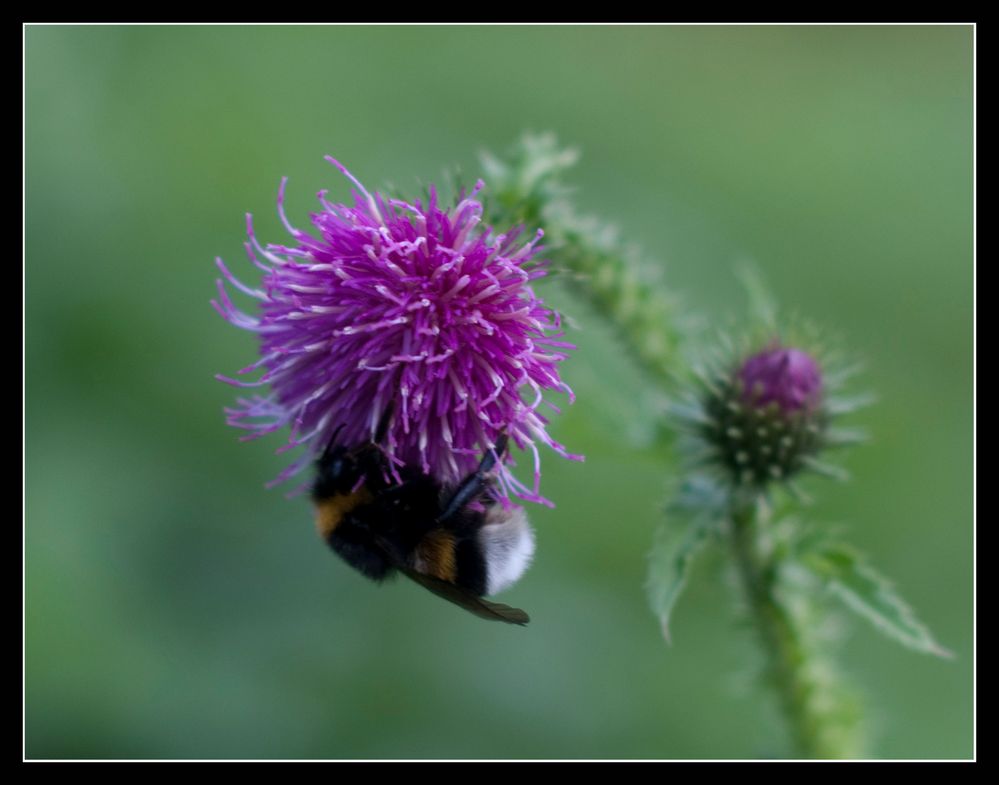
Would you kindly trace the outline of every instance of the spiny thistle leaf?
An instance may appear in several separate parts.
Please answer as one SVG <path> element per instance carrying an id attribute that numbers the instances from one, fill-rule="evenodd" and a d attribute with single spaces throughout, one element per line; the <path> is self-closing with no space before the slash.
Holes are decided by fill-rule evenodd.
<path id="1" fill-rule="evenodd" d="M 831 591 L 850 609 L 868 620 L 883 633 L 909 648 L 949 659 L 953 654 L 936 642 L 928 628 L 917 619 L 913 610 L 900 596 L 888 580 L 872 568 L 864 557 L 848 545 L 826 541 L 804 555 L 801 563 L 829 586 Z"/>
<path id="2" fill-rule="evenodd" d="M 650 603 L 655 614 L 659 617 L 664 638 L 667 643 L 671 642 L 669 625 L 673 609 L 686 584 L 694 558 L 700 553 L 718 524 L 721 516 L 710 511 L 719 510 L 724 502 L 724 494 L 706 478 L 695 478 L 685 483 L 676 503 L 670 509 L 680 514 L 676 520 L 671 520 L 658 529 L 649 558 L 649 572 L 647 587 Z M 701 513 L 690 517 L 690 510 L 697 510 Z"/>
<path id="3" fill-rule="evenodd" d="M 690 525 L 668 524 L 661 526 L 657 533 L 650 556 L 648 587 L 649 598 L 654 612 L 659 618 L 663 635 L 667 643 L 671 643 L 670 624 L 672 612 L 679 597 L 686 585 L 693 559 L 700 552 L 707 541 L 710 527 L 703 521 Z"/>

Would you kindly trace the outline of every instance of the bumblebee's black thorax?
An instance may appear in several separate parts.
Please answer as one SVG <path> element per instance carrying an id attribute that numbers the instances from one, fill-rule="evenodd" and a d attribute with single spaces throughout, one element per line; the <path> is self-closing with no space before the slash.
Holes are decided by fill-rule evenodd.
<path id="1" fill-rule="evenodd" d="M 476 534 L 486 520 L 484 512 L 466 506 L 442 520 L 450 495 L 437 481 L 412 467 L 403 467 L 397 471 L 401 482 L 389 482 L 382 452 L 370 443 L 352 451 L 336 446 L 320 459 L 313 493 L 319 533 L 344 560 L 373 580 L 383 580 L 399 568 L 426 574 L 457 585 L 479 596 L 485 593 L 486 585 L 486 565 Z"/>

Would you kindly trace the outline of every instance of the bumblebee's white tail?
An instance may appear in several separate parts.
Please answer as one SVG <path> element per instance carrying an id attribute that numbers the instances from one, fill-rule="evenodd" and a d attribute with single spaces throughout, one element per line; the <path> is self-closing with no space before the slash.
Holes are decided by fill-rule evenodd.
<path id="1" fill-rule="evenodd" d="M 535 549 L 534 534 L 528 523 L 525 510 L 518 507 L 504 511 L 498 503 L 487 514 L 487 522 L 479 531 L 479 540 L 486 563 L 486 593 L 490 595 L 500 592 L 514 584 L 523 574 L 531 562 Z"/>

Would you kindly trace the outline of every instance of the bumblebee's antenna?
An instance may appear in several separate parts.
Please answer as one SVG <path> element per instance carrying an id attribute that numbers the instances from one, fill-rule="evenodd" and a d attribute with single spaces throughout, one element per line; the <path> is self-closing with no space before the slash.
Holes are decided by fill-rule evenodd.
<path id="1" fill-rule="evenodd" d="M 334 431 L 332 436 L 321 457 L 320 458 L 320 462 L 325 462 L 331 452 L 336 445 L 336 441 L 338 436 L 345 426 L 342 422 Z"/>
<path id="2" fill-rule="evenodd" d="M 380 418 L 375 432 L 374 443 L 380 445 L 384 440 L 387 433 L 390 422 L 394 409 L 394 404 L 390 402 L 383 413 Z"/>

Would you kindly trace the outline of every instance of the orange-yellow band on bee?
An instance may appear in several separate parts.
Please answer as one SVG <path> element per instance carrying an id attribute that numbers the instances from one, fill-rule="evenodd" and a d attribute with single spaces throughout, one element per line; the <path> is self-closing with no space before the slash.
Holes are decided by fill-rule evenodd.
<path id="1" fill-rule="evenodd" d="M 316 501 L 316 526 L 320 535 L 324 540 L 328 538 L 347 514 L 362 504 L 370 502 L 372 497 L 369 491 L 363 487 L 357 491 L 349 494 L 337 494 L 329 498 Z"/>
<path id="2" fill-rule="evenodd" d="M 455 555 L 455 540 L 451 534 L 438 530 L 427 535 L 418 547 L 418 555 L 422 572 L 448 582 L 454 583 L 457 577 L 457 567 Z"/>

